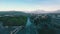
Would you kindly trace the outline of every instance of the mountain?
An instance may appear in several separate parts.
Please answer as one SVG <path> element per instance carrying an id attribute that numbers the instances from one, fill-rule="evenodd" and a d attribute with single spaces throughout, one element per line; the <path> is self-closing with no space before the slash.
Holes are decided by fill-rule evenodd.
<path id="1" fill-rule="evenodd" d="M 27 13 L 20 11 L 0 11 L 0 15 L 2 16 L 7 15 L 17 15 L 15 16 L 24 15 L 29 15 Z"/>
<path id="2" fill-rule="evenodd" d="M 52 11 L 47 11 L 41 10 L 37 10 L 35 11 L 31 11 L 32 14 L 41 14 L 52 13 L 60 13 L 60 10 Z"/>
<path id="3" fill-rule="evenodd" d="M 52 13 L 50 11 L 38 10 L 34 11 L 33 11 L 30 13 L 37 14 L 41 14 L 48 13 Z"/>
<path id="4" fill-rule="evenodd" d="M 57 11 L 53 11 L 52 13 L 60 13 L 60 10 L 55 10 Z"/>

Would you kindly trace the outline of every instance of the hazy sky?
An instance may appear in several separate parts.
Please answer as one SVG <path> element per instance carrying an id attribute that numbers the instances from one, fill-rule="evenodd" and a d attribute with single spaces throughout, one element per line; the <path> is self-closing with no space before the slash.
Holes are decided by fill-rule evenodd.
<path id="1" fill-rule="evenodd" d="M 56 10 L 60 10 L 60 0 L 0 0 L 0 8 L 1 12 L 3 10 L 17 10 L 21 11 L 19 10 L 23 11 L 27 11 L 38 10 L 45 10 L 49 11 Z"/>

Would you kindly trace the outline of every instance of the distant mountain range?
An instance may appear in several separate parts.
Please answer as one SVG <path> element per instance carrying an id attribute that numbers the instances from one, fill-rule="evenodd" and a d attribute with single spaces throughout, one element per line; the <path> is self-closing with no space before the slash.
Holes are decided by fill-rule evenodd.
<path id="1" fill-rule="evenodd" d="M 52 11 L 47 11 L 41 10 L 37 10 L 35 11 L 31 11 L 29 14 L 28 12 L 26 13 L 22 11 L 0 11 L 0 15 L 3 15 L 1 16 L 6 15 L 17 15 L 15 16 L 24 15 L 28 15 L 29 16 L 31 14 L 39 14 L 50 13 L 60 13 L 60 10 Z"/>
<path id="2" fill-rule="evenodd" d="M 17 15 L 15 16 L 24 15 L 29 15 L 27 13 L 20 11 L 0 11 L 0 15 L 3 15 L 1 16 L 6 15 Z"/>
<path id="3" fill-rule="evenodd" d="M 55 10 L 57 11 L 50 12 L 53 13 L 60 13 L 60 10 Z"/>
<path id="4" fill-rule="evenodd" d="M 52 11 L 46 11 L 42 10 L 38 10 L 36 11 L 32 11 L 31 13 L 35 14 L 39 14 L 50 13 L 60 13 L 60 10 Z"/>

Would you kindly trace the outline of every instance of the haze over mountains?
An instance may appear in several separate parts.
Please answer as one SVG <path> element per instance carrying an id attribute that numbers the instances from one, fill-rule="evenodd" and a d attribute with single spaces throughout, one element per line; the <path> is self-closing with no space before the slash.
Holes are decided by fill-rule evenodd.
<path id="1" fill-rule="evenodd" d="M 27 14 L 21 11 L 2 11 L 1 10 L 0 15 L 4 16 L 2 15 L 16 15 L 17 16 L 21 15 L 25 15 Z"/>
<path id="2" fill-rule="evenodd" d="M 29 12 L 27 11 L 28 12 L 20 11 L 0 11 L 0 15 L 23 15 L 32 14 L 30 13 L 36 14 L 47 13 L 60 13 L 60 10 L 52 11 L 47 11 L 41 10 L 38 10 Z"/>
<path id="3" fill-rule="evenodd" d="M 47 13 L 60 13 L 60 10 L 52 11 L 47 11 L 41 10 L 38 10 L 30 12 L 36 14 Z"/>

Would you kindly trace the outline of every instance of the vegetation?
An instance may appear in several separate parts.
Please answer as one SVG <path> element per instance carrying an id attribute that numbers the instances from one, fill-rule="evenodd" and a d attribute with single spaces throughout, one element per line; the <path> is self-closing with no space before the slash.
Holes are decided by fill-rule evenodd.
<path id="1" fill-rule="evenodd" d="M 54 29 L 38 29 L 38 33 L 41 34 L 56 34 L 56 30 Z"/>
<path id="2" fill-rule="evenodd" d="M 42 17 L 44 16 L 32 16 L 30 17 L 31 21 L 32 22 L 37 25 L 40 23 L 47 23 L 51 22 L 51 17 L 47 15 L 46 16 Z M 36 19 L 36 17 L 37 17 L 37 18 Z"/>
<path id="3" fill-rule="evenodd" d="M 12 16 L 14 17 L 8 16 L 3 16 L 5 17 L 0 17 L 0 21 L 2 21 L 4 26 L 16 26 L 25 25 L 27 20 L 27 17 L 25 16 Z"/>

